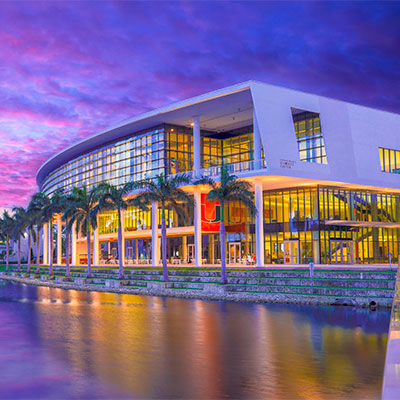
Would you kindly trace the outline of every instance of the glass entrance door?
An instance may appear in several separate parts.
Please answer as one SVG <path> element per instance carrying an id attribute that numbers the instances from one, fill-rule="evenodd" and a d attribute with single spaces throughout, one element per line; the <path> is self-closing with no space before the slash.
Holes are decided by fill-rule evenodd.
<path id="1" fill-rule="evenodd" d="M 330 244 L 331 264 L 349 264 L 353 263 L 353 240 L 331 240 Z"/>
<path id="2" fill-rule="evenodd" d="M 189 244 L 187 245 L 187 249 L 188 259 L 189 263 L 194 263 L 195 255 L 195 245 L 193 244 Z"/>
<path id="3" fill-rule="evenodd" d="M 240 264 L 241 262 L 241 243 L 239 242 L 232 242 L 234 243 L 229 243 L 229 263 L 232 264 Z"/>
<path id="4" fill-rule="evenodd" d="M 299 262 L 299 241 L 295 240 L 292 240 L 288 241 L 284 241 L 284 263 L 287 264 L 298 264 Z"/>

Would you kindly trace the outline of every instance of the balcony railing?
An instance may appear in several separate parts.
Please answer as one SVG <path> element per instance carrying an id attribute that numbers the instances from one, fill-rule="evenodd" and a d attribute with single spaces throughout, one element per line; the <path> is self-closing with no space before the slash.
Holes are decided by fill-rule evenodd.
<path id="1" fill-rule="evenodd" d="M 267 167 L 265 158 L 264 159 L 256 160 L 246 161 L 238 163 L 230 164 L 225 165 L 229 173 L 234 174 L 249 171 L 264 169 Z M 201 175 L 210 177 L 219 176 L 221 171 L 221 166 L 212 167 L 201 169 Z"/>
<path id="2" fill-rule="evenodd" d="M 265 159 L 258 160 L 254 160 L 231 164 L 226 164 L 225 166 L 230 174 L 235 174 L 243 172 L 259 170 L 267 168 L 267 164 Z M 221 166 L 216 166 L 214 167 L 205 168 L 200 170 L 200 175 L 206 177 L 216 177 L 220 175 L 221 170 Z M 194 171 L 193 170 L 185 172 L 169 175 L 171 176 L 177 176 L 181 174 L 186 174 L 191 180 L 194 179 Z"/>

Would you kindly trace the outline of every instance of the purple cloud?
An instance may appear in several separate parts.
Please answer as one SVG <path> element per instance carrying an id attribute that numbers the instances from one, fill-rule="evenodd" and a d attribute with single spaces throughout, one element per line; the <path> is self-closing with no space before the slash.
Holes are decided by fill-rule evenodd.
<path id="1" fill-rule="evenodd" d="M 0 206 L 26 205 L 31 194 L 37 190 L 34 178 L 38 168 L 46 159 L 67 146 L 98 131 L 137 114 L 170 102 L 250 79 L 254 79 L 400 113 L 400 33 L 400 5 L 395 2 L 225 2 L 72 2 L 2 2 L 0 6 L 0 188 Z"/>

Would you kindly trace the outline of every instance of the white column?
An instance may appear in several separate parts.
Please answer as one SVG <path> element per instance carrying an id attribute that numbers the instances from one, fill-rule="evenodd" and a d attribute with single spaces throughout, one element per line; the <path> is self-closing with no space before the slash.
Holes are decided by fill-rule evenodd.
<path id="1" fill-rule="evenodd" d="M 99 235 L 98 224 L 96 228 L 93 232 L 93 264 L 94 266 L 98 266 L 100 262 L 100 256 L 99 251 L 100 247 L 99 240 Z"/>
<path id="2" fill-rule="evenodd" d="M 72 240 L 71 260 L 71 264 L 73 265 L 77 265 L 77 240 L 76 227 L 76 223 L 74 223 L 72 227 L 71 234 Z"/>
<path id="3" fill-rule="evenodd" d="M 264 223 L 263 219 L 264 215 L 263 210 L 263 198 L 262 183 L 256 181 L 255 186 L 255 204 L 257 211 L 255 224 L 256 244 L 256 267 L 264 267 Z"/>
<path id="4" fill-rule="evenodd" d="M 49 264 L 51 259 L 52 260 L 53 255 L 54 243 L 53 230 L 51 229 L 53 224 L 48 223 L 48 237 L 49 241 L 48 250 L 48 260 Z M 51 242 L 51 246 L 50 244 Z"/>
<path id="5" fill-rule="evenodd" d="M 48 225 L 46 222 L 43 226 L 43 264 L 46 265 L 48 264 L 48 253 L 49 241 L 48 234 L 49 232 Z"/>
<path id="6" fill-rule="evenodd" d="M 200 125 L 199 116 L 194 116 L 193 119 L 193 151 L 194 169 L 194 173 L 195 177 L 200 175 L 201 165 L 201 150 L 200 129 Z"/>
<path id="7" fill-rule="evenodd" d="M 52 224 L 47 224 L 47 235 L 49 243 L 47 247 L 47 259 L 49 263 L 53 256 L 52 251 L 53 248 L 54 250 L 54 240 L 53 233 L 51 229 L 52 228 Z"/>
<path id="8" fill-rule="evenodd" d="M 254 107 L 253 110 L 253 128 L 254 132 L 253 136 L 254 144 L 254 160 L 256 161 L 261 159 L 262 153 L 261 148 L 262 148 L 261 144 L 261 140 L 260 133 L 257 120 L 256 117 Z"/>
<path id="9" fill-rule="evenodd" d="M 123 265 L 125 265 L 125 214 L 124 210 L 121 210 L 121 224 L 122 248 L 122 257 Z"/>
<path id="10" fill-rule="evenodd" d="M 185 264 L 187 261 L 187 236 L 183 235 L 185 236 L 182 236 L 182 258 L 184 261 Z"/>
<path id="11" fill-rule="evenodd" d="M 209 253 L 210 261 L 209 259 L 210 264 L 214 264 L 215 263 L 214 244 L 214 234 L 209 234 Z"/>
<path id="12" fill-rule="evenodd" d="M 62 223 L 61 216 L 58 216 L 57 219 L 57 265 L 61 265 L 62 263 Z"/>
<path id="13" fill-rule="evenodd" d="M 157 202 L 153 202 L 152 205 L 151 213 L 152 225 L 152 265 L 154 266 L 158 266 L 159 262 L 160 255 L 159 254 L 159 248 L 158 227 L 158 206 Z"/>
<path id="14" fill-rule="evenodd" d="M 202 264 L 202 242 L 201 219 L 201 193 L 198 189 L 194 193 L 195 208 L 194 209 L 194 233 L 195 255 L 195 266 L 199 268 Z"/>
<path id="15" fill-rule="evenodd" d="M 320 232 L 318 231 L 314 231 L 312 232 L 313 242 L 313 261 L 316 265 L 321 263 L 320 254 Z M 318 191 L 318 187 L 317 190 L 313 197 L 313 220 L 316 221 L 318 220 L 319 212 Z"/>

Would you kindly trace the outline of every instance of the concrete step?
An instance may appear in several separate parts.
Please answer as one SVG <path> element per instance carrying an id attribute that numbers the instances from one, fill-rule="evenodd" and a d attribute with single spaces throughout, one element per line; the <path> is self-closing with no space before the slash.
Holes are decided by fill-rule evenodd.
<path id="1" fill-rule="evenodd" d="M 393 294 L 392 290 L 379 289 L 381 290 L 373 289 L 351 288 L 335 288 L 303 286 L 289 286 L 245 285 L 229 285 L 227 290 L 233 292 L 271 293 L 284 293 L 316 295 L 355 297 L 369 297 L 388 298 L 392 298 Z"/>

